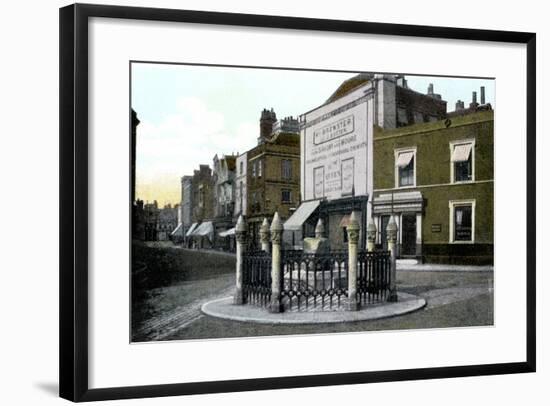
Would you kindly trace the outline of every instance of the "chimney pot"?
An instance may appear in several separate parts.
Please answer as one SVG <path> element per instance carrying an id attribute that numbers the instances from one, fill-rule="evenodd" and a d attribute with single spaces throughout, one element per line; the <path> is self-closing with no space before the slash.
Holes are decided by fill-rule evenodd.
<path id="1" fill-rule="evenodd" d="M 480 104 L 484 105 L 485 103 L 485 87 L 483 86 L 481 86 L 480 91 Z"/>

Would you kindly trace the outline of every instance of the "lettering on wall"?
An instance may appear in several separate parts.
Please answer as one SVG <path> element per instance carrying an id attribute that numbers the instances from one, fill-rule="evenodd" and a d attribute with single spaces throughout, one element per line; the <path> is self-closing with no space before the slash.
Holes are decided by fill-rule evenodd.
<path id="1" fill-rule="evenodd" d="M 354 194 L 354 158 L 349 158 L 342 161 L 341 171 L 342 175 L 342 195 L 346 196 Z"/>
<path id="2" fill-rule="evenodd" d="M 367 180 L 370 176 L 367 172 L 367 151 L 368 129 L 367 98 L 362 103 L 354 104 L 349 108 L 336 115 L 327 114 L 320 116 L 328 118 L 320 120 L 316 116 L 303 127 L 304 153 L 301 161 L 304 168 L 304 200 L 325 198 L 329 200 L 338 199 L 352 195 L 363 196 L 367 194 Z"/>
<path id="3" fill-rule="evenodd" d="M 321 144 L 326 142 L 331 141 L 342 136 L 354 132 L 354 119 L 353 115 L 348 115 L 348 116 L 333 122 L 318 129 L 313 131 L 313 141 L 315 145 Z"/>
<path id="4" fill-rule="evenodd" d="M 316 199 L 325 197 L 324 196 L 324 167 L 318 167 L 314 169 L 314 196 Z"/>

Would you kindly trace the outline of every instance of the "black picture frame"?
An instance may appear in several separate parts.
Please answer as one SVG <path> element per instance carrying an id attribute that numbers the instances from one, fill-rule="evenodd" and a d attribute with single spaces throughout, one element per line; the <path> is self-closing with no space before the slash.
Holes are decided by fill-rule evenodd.
<path id="1" fill-rule="evenodd" d="M 82 4 L 74 4 L 60 9 L 60 250 L 60 377 L 60 396 L 71 401 L 89 401 L 257 390 L 442 378 L 534 372 L 536 368 L 536 166 L 535 156 L 536 140 L 536 35 L 531 33 L 378 23 L 244 14 Z M 90 389 L 88 383 L 88 177 L 88 19 L 92 17 L 191 23 L 356 33 L 525 44 L 527 52 L 527 123 L 527 185 L 526 276 L 527 297 L 526 310 L 526 355 L 522 362 L 412 369 L 300 376 L 285 376 L 250 379 Z"/>

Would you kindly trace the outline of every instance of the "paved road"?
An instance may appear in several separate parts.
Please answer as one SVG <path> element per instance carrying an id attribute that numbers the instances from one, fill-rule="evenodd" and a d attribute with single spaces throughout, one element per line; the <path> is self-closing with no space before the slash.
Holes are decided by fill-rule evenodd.
<path id="1" fill-rule="evenodd" d="M 132 313 L 132 337 L 134 342 L 162 340 L 189 339 L 319 333 L 358 331 L 476 326 L 493 325 L 493 272 L 484 268 L 461 270 L 456 267 L 443 268 L 439 265 L 432 270 L 428 268 L 397 270 L 397 290 L 425 298 L 428 304 L 424 309 L 410 314 L 376 321 L 302 326 L 275 326 L 223 320 L 201 315 L 200 308 L 206 302 L 218 298 L 230 296 L 234 289 L 234 257 L 186 250 L 146 247 L 135 247 L 134 255 L 147 264 L 147 271 L 139 272 L 136 281 L 144 280 L 143 284 L 134 287 Z"/>
<path id="2" fill-rule="evenodd" d="M 171 310 L 162 313 L 158 316 L 147 320 L 140 326 L 134 334 L 134 339 L 140 341 L 157 341 L 162 340 L 178 331 L 185 329 L 194 322 L 205 316 L 201 312 L 201 308 L 203 304 L 216 298 L 230 296 L 235 288 L 231 287 L 221 290 L 213 295 L 207 296 L 194 300 L 183 305 L 178 306 Z"/>
<path id="3" fill-rule="evenodd" d="M 407 272 L 398 272 L 398 286 L 401 291 L 422 296 L 427 300 L 427 306 L 420 311 L 407 315 L 382 320 L 338 325 L 282 326 L 258 325 L 217 319 L 200 314 L 200 308 L 202 304 L 215 298 L 225 297 L 232 294 L 234 281 L 232 275 L 210 279 L 206 284 L 202 281 L 195 281 L 176 287 L 166 288 L 154 295 L 155 300 L 149 301 L 149 305 L 156 308 L 156 316 L 145 321 L 133 337 L 137 341 L 188 339 L 291 334 L 298 334 L 353 331 L 474 326 L 493 325 L 493 272 L 440 272 Z M 195 297 L 175 307 L 172 297 L 189 295 L 192 290 Z"/>

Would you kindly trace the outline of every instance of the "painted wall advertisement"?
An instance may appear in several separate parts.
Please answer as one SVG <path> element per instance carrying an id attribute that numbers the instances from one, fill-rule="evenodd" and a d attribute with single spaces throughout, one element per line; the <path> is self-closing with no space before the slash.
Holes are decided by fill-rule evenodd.
<path id="1" fill-rule="evenodd" d="M 304 200 L 324 198 L 331 200 L 356 195 L 367 195 L 367 162 L 367 109 L 366 101 L 341 112 L 340 114 L 328 114 L 326 119 L 312 121 L 315 123 L 302 130 L 302 134 L 304 145 L 303 153 L 305 158 L 302 162 L 304 178 Z"/>

